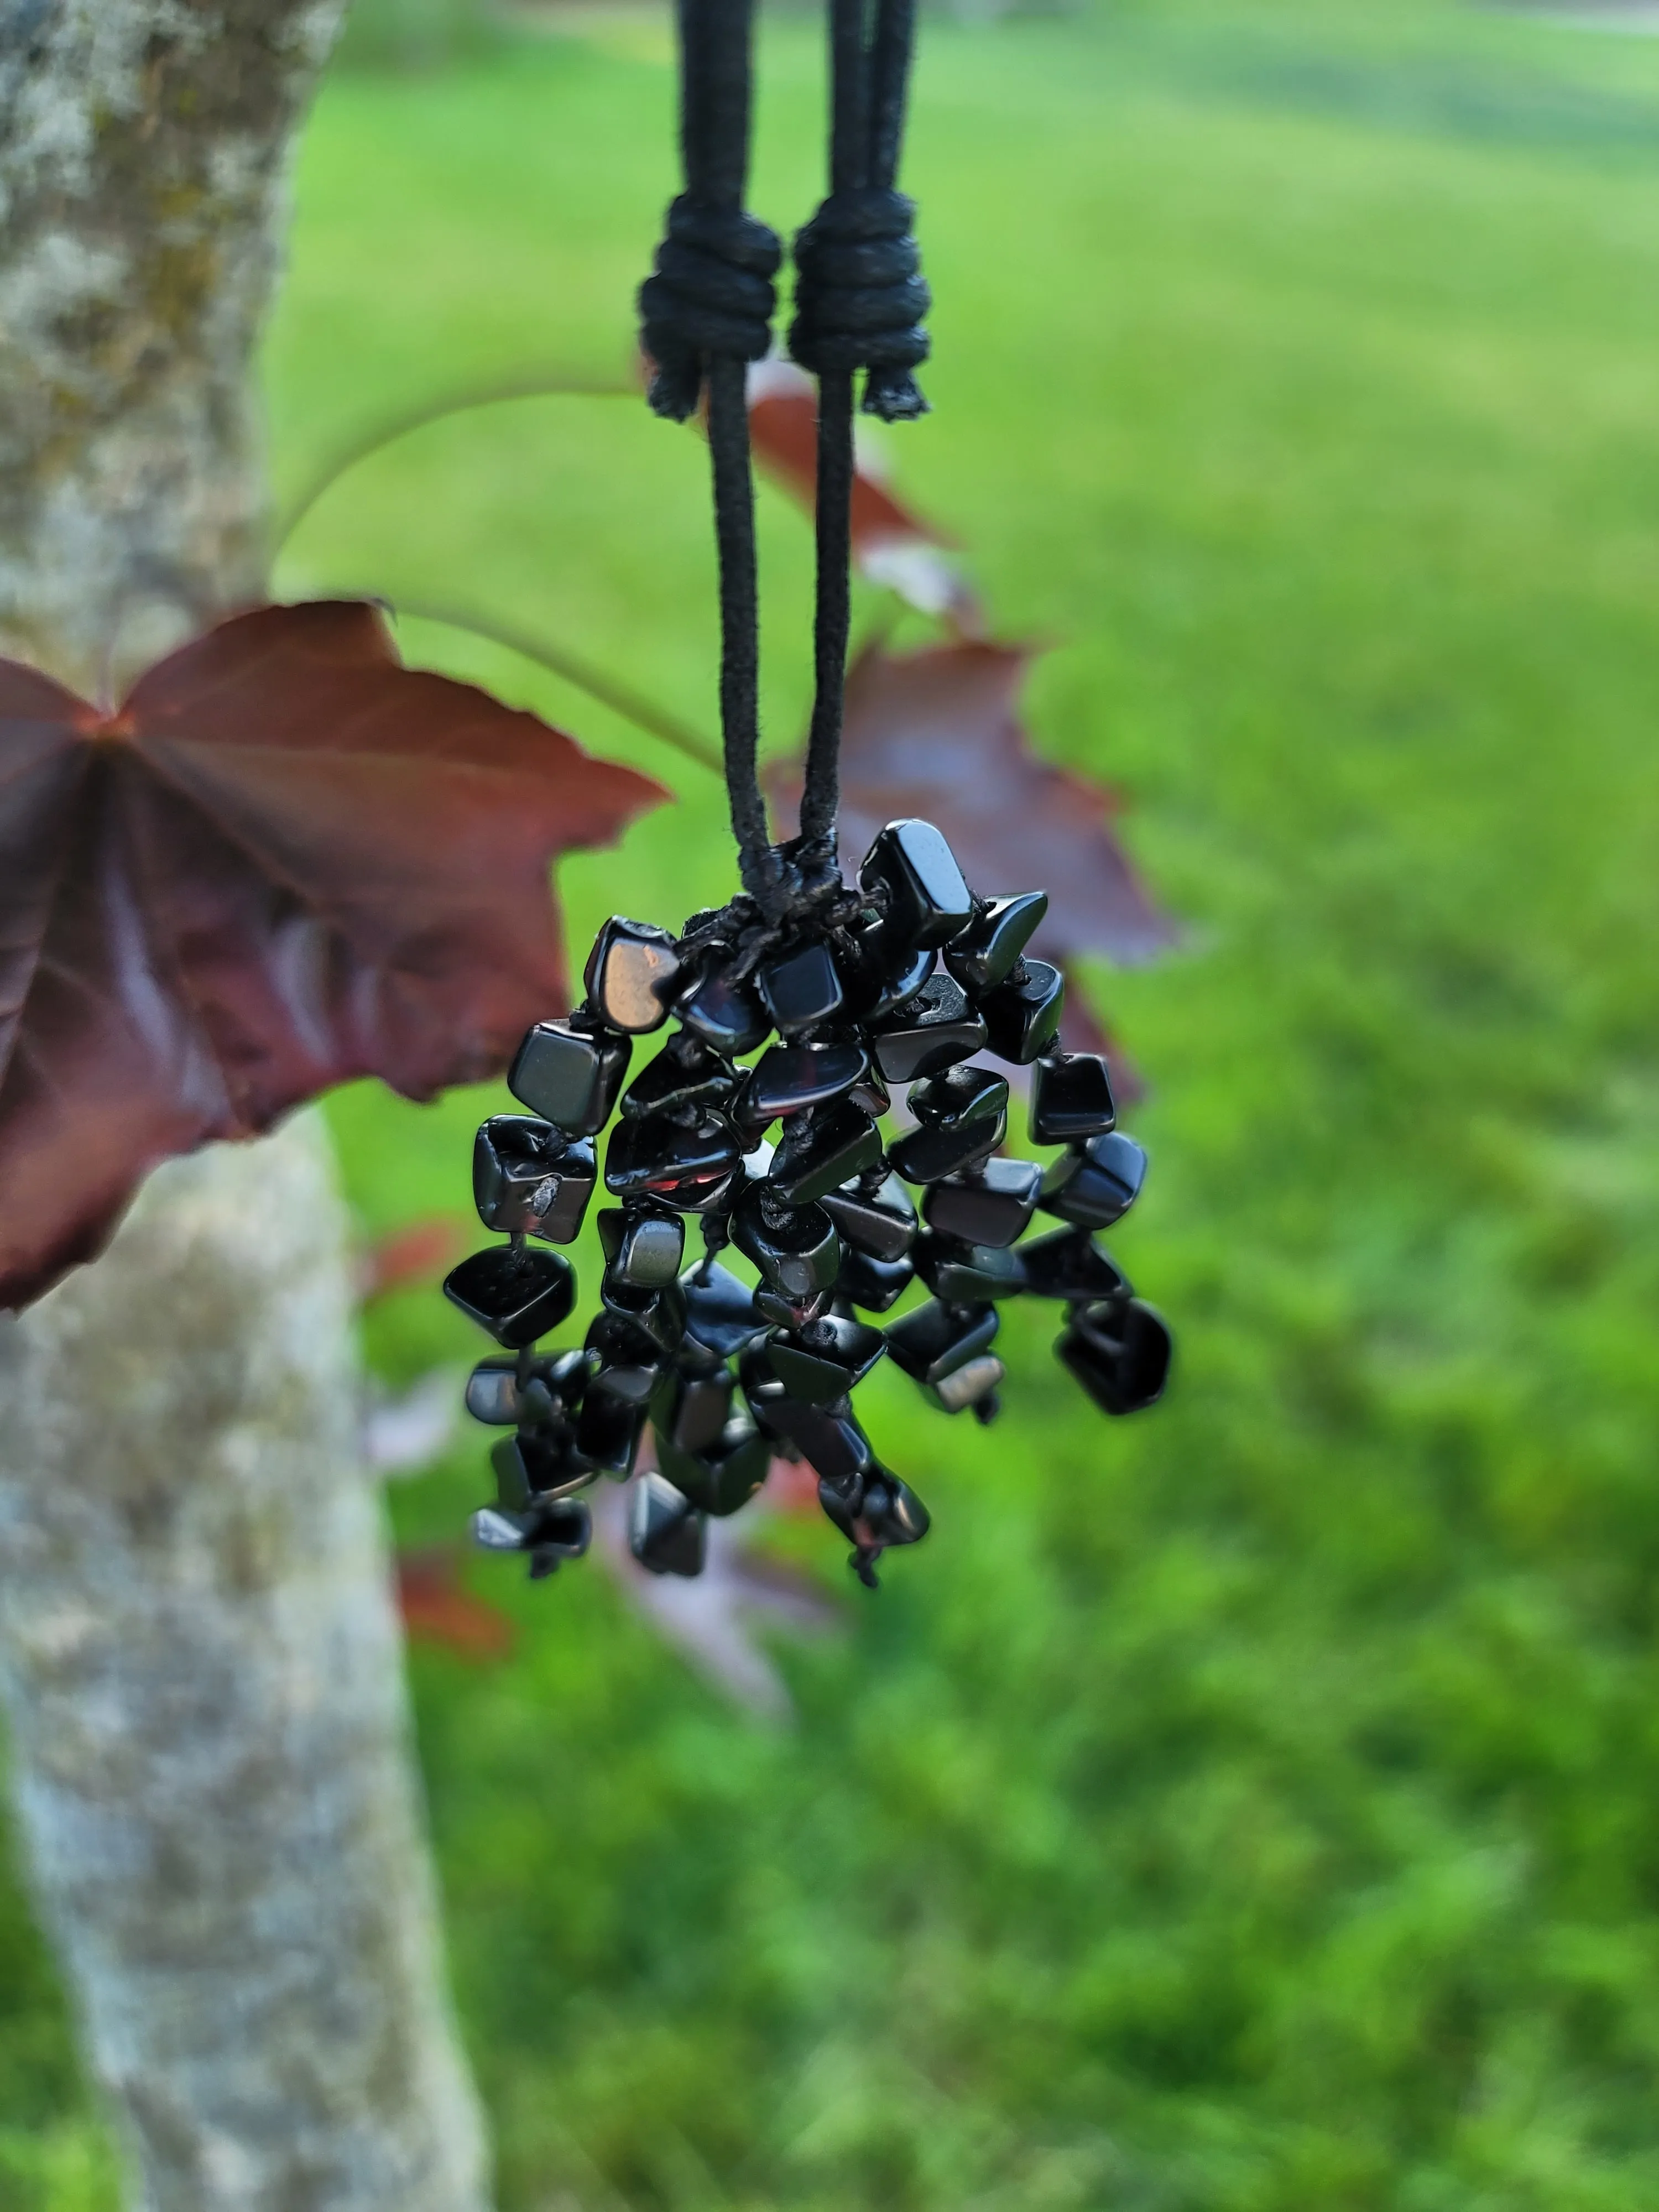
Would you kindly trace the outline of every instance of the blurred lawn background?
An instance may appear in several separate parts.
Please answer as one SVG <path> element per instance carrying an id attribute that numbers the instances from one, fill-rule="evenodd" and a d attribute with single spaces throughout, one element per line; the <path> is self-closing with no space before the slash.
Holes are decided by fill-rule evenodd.
<path id="1" fill-rule="evenodd" d="M 485 1561 L 465 1571 L 521 1624 L 517 1655 L 493 1668 L 419 1648 L 411 1668 L 465 2028 L 496 2124 L 505 2212 L 1632 2212 L 1659 2202 L 1659 1073 L 1652 908 L 1659 863 L 1659 47 L 1470 9 L 1159 3 L 927 27 L 908 166 L 937 301 L 929 421 L 890 438 L 902 492 L 960 535 L 1001 634 L 1055 641 L 1031 689 L 1040 745 L 1125 791 L 1131 848 L 1191 933 L 1180 957 L 1097 986 L 1154 1091 L 1133 1119 L 1155 1167 L 1120 1256 L 1180 1332 L 1177 1384 L 1156 1415 L 1103 1424 L 1050 1361 L 1053 1313 L 1009 1310 L 1007 1413 L 990 1432 L 926 1412 L 893 1375 L 868 1385 L 872 1431 L 935 1511 L 935 1534 L 865 1600 L 830 1528 L 785 1532 L 843 1609 L 836 1632 L 781 1649 L 799 1723 L 768 1729 L 731 1710 L 631 1611 L 595 1562 L 533 1590 Z M 337 72 L 303 150 L 291 273 L 268 353 L 275 475 L 291 500 L 331 455 L 434 397 L 534 376 L 619 383 L 674 161 L 668 19 L 617 5 L 469 41 L 438 70 Z M 352 586 L 482 613 L 577 651 L 706 728 L 713 726 L 712 573 L 702 447 L 625 398 L 514 402 L 434 424 L 354 470 L 311 513 L 281 563 L 284 593 Z M 524 660 L 429 624 L 404 625 L 410 656 L 487 682 L 669 783 L 679 801 L 561 878 L 576 951 L 611 907 L 673 922 L 731 881 L 721 796 L 710 776 Z M 0 1875 L 0 2203 L 11 2212 L 103 2212 L 114 2185 L 15 1876 Z M 362 1089 L 333 1105 L 353 1201 L 370 1233 L 464 1205 L 475 1093 L 421 1111 Z M 820 32 L 807 12 L 767 27 L 753 206 L 787 231 L 820 190 Z M 798 514 L 763 492 L 767 728 L 783 750 L 805 720 L 810 540 Z M 412 1290 L 374 1309 L 368 1351 L 390 1384 L 475 1349 L 433 1293 Z M 484 1490 L 473 1439 L 391 1500 L 405 1541 L 451 1539 Z"/>

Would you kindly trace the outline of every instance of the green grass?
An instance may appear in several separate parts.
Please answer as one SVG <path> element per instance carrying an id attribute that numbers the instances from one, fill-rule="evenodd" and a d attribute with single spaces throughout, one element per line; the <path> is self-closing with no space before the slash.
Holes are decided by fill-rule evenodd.
<path id="1" fill-rule="evenodd" d="M 1193 933 L 1181 958 L 1098 986 L 1156 1091 L 1135 1119 L 1155 1170 L 1121 1256 L 1180 1328 L 1178 1382 L 1156 1416 L 1109 1426 L 1079 1406 L 1045 1349 L 1052 1319 L 1012 1309 L 1008 1412 L 993 1431 L 943 1420 L 872 1377 L 872 1425 L 935 1510 L 936 1533 L 826 1640 L 785 1651 L 799 1725 L 769 1732 L 733 1716 L 586 1570 L 533 1591 L 482 1563 L 471 1573 L 523 1626 L 520 1656 L 493 1671 L 422 1650 L 412 1662 L 462 2015 L 495 2124 L 509 2212 L 1636 2212 L 1659 2201 L 1659 1075 L 1654 955 L 1659 484 L 1659 49 L 1462 12 L 1297 8 L 1168 6 L 927 30 L 909 165 L 937 298 L 932 419 L 891 439 L 906 490 L 962 536 L 1003 632 L 1056 640 L 1031 695 L 1043 748 L 1123 787 L 1133 851 Z M 301 163 L 293 269 L 269 352 L 275 471 L 291 492 L 331 451 L 429 396 L 525 374 L 617 375 L 671 173 L 672 76 L 663 27 L 628 14 L 420 80 L 343 76 L 326 92 Z M 308 520 L 283 563 L 284 590 L 349 584 L 474 606 L 579 649 L 706 726 L 713 721 L 711 579 L 702 449 L 624 398 L 505 405 L 428 428 L 349 474 Z M 410 650 L 532 702 L 672 784 L 682 801 L 562 877 L 576 940 L 613 904 L 672 921 L 728 884 L 720 798 L 707 775 L 510 655 L 411 626 Z M 10 1892 L 0 1893 L 0 2205 L 54 2212 L 108 2200 L 41 1958 Z M 421 1112 L 362 1090 L 335 1109 L 355 1203 L 374 1228 L 460 1203 L 474 1095 Z M 817 33 L 803 19 L 768 36 L 755 206 L 788 228 L 818 188 Z M 806 696 L 807 533 L 765 497 L 768 729 L 791 743 Z M 434 1297 L 406 1293 L 371 1317 L 370 1356 L 393 1379 L 471 1349 Z M 473 1445 L 392 1501 L 406 1535 L 449 1535 L 482 1491 Z M 799 1540 L 839 1593 L 841 1547 L 828 1528 Z"/>

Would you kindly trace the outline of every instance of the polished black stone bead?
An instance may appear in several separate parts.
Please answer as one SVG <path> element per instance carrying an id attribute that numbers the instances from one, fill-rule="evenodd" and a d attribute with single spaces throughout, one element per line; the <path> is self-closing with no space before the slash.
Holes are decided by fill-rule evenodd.
<path id="1" fill-rule="evenodd" d="M 647 1399 L 619 1395 L 609 1389 L 592 1388 L 586 1394 L 577 1424 L 574 1449 L 580 1456 L 595 1468 L 619 1477 L 626 1476 L 633 1468 L 648 1416 Z"/>
<path id="2" fill-rule="evenodd" d="M 833 1286 L 840 1263 L 841 1248 L 839 1235 L 827 1212 L 815 1204 L 779 1213 L 767 1200 L 764 1186 L 751 1185 L 740 1198 L 732 1217 L 732 1239 L 759 1271 L 768 1287 L 797 1305 L 805 1304 Z"/>
<path id="3" fill-rule="evenodd" d="M 1049 1051 L 1058 1031 L 1064 997 L 1065 980 L 1060 970 L 1046 962 L 1023 962 L 1009 980 L 986 994 L 978 1005 L 987 1027 L 988 1049 L 998 1058 L 1017 1064 L 1028 1064 Z"/>
<path id="4" fill-rule="evenodd" d="M 734 1112 L 746 1126 L 761 1130 L 780 1117 L 788 1116 L 840 1097 L 868 1078 L 870 1059 L 862 1044 L 851 1041 L 774 1046 L 768 1049 L 745 1079 Z"/>
<path id="5" fill-rule="evenodd" d="M 1044 1210 L 1081 1228 L 1108 1228 L 1128 1211 L 1143 1185 L 1147 1166 L 1146 1154 L 1136 1140 L 1121 1132 L 1113 1132 L 1093 1139 L 1051 1164 L 1044 1178 L 1041 1203 Z"/>
<path id="6" fill-rule="evenodd" d="M 712 1258 L 681 1279 L 686 1301 L 688 1340 L 719 1358 L 726 1358 L 763 1332 L 766 1323 L 756 1314 L 752 1289 Z"/>
<path id="7" fill-rule="evenodd" d="M 763 1283 L 754 1292 L 755 1312 L 769 1326 L 797 1332 L 833 1309 L 836 1294 L 833 1285 L 802 1300 L 778 1293 Z"/>
<path id="8" fill-rule="evenodd" d="M 468 1413 L 482 1423 L 506 1426 L 526 1419 L 541 1419 L 578 1403 L 587 1376 L 584 1352 L 576 1350 L 524 1361 L 521 1354 L 488 1357 L 476 1366 L 467 1382 L 465 1401 Z M 527 1411 L 524 1401 L 526 1393 L 532 1401 Z"/>
<path id="9" fill-rule="evenodd" d="M 920 1541 L 927 1533 L 932 1521 L 927 1508 L 908 1483 L 879 1466 L 866 1477 L 861 1517 L 873 1542 L 885 1550 Z"/>
<path id="10" fill-rule="evenodd" d="M 560 1254 L 538 1248 L 501 1246 L 475 1254 L 452 1271 L 443 1285 L 445 1295 L 500 1343 L 513 1349 L 529 1346 L 567 1318 L 575 1300 L 576 1278 L 569 1261 Z"/>
<path id="11" fill-rule="evenodd" d="M 1017 1249 L 1024 1266 L 1029 1289 L 1037 1296 L 1074 1303 L 1124 1297 L 1130 1294 L 1131 1285 L 1087 1229 L 1066 1228 L 1023 1244 Z"/>
<path id="12" fill-rule="evenodd" d="M 750 1501 L 766 1480 L 773 1457 L 772 1443 L 750 1421 L 738 1415 L 727 1422 L 714 1443 L 695 1453 L 682 1450 L 659 1432 L 658 1449 L 660 1470 L 699 1510 L 718 1518 L 731 1515 Z"/>
<path id="13" fill-rule="evenodd" d="M 981 908 L 972 923 L 949 945 L 944 956 L 946 967 L 971 997 L 979 998 L 1004 982 L 1011 975 L 1048 907 L 1047 893 L 1036 892 L 993 900 Z"/>
<path id="14" fill-rule="evenodd" d="M 988 1032 L 982 1017 L 970 1007 L 959 986 L 946 975 L 934 975 L 913 999 L 872 1026 L 869 1040 L 880 1073 L 888 1083 L 907 1083 L 939 1073 L 986 1047 Z"/>
<path id="15" fill-rule="evenodd" d="M 850 1318 L 829 1314 L 794 1335 L 779 1331 L 766 1340 L 771 1367 L 788 1395 L 812 1406 L 833 1406 L 857 1385 L 884 1355 L 887 1346 L 882 1332 Z"/>
<path id="16" fill-rule="evenodd" d="M 614 1287 L 656 1291 L 677 1281 L 682 1265 L 685 1237 L 684 1221 L 677 1214 L 635 1207 L 602 1210 L 596 1223 L 605 1257 L 607 1281 Z"/>
<path id="17" fill-rule="evenodd" d="M 1135 1298 L 1094 1303 L 1076 1313 L 1055 1346 L 1059 1357 L 1097 1405 L 1109 1414 L 1121 1415 L 1144 1409 L 1158 1401 L 1165 1386 L 1173 1347 L 1169 1328 L 1155 1310 Z"/>
<path id="18" fill-rule="evenodd" d="M 679 1211 L 699 1211 L 722 1195 L 738 1169 L 743 1154 L 732 1124 L 719 1115 L 705 1114 L 685 1121 L 661 1115 L 619 1121 L 611 1133 L 606 1150 L 605 1178 L 607 1189 L 623 1199 L 651 1197 Z"/>
<path id="19" fill-rule="evenodd" d="M 586 1502 L 574 1498 L 555 1498 L 520 1514 L 508 1514 L 497 1508 L 484 1508 L 472 1516 L 473 1539 L 481 1547 L 493 1551 L 528 1552 L 532 1556 L 532 1578 L 538 1579 L 553 1571 L 562 1560 L 581 1557 L 590 1547 L 592 1533 L 591 1516 Z"/>
<path id="20" fill-rule="evenodd" d="M 588 1000 L 596 1014 L 611 1028 L 630 1034 L 654 1030 L 665 1021 L 682 973 L 676 939 L 662 928 L 614 915 L 602 926 L 587 960 L 584 979 Z"/>
<path id="21" fill-rule="evenodd" d="M 953 1307 L 933 1298 L 901 1318 L 885 1331 L 890 1355 L 902 1370 L 923 1384 L 934 1385 L 989 1349 L 1000 1325 L 995 1305 Z"/>
<path id="22" fill-rule="evenodd" d="M 909 1249 L 917 1231 L 915 1209 L 897 1176 L 889 1173 L 871 1188 L 872 1177 L 862 1177 L 825 1194 L 819 1201 L 848 1244 L 883 1261 L 900 1260 Z"/>
<path id="23" fill-rule="evenodd" d="M 653 1419 L 659 1438 L 684 1453 L 695 1453 L 714 1449 L 731 1416 L 731 1401 L 736 1381 L 723 1366 L 712 1370 L 671 1376 L 653 1403 Z"/>
<path id="24" fill-rule="evenodd" d="M 875 1119 L 879 1119 L 890 1111 L 891 1104 L 890 1092 L 878 1072 L 873 1069 L 848 1092 L 848 1101 Z"/>
<path id="25" fill-rule="evenodd" d="M 872 1463 L 872 1448 L 851 1412 L 811 1405 L 790 1396 L 775 1373 L 766 1346 L 750 1346 L 738 1363 L 743 1391 L 757 1428 L 805 1460 L 818 1474 L 835 1477 L 857 1474 Z"/>
<path id="26" fill-rule="evenodd" d="M 925 1127 L 911 1131 L 892 1146 L 890 1157 L 895 1170 L 911 1183 L 926 1185 L 963 1172 L 976 1165 L 1002 1141 L 1006 1131 L 1006 1112 L 989 1121 L 974 1121 L 954 1127 Z"/>
<path id="27" fill-rule="evenodd" d="M 637 1289 L 615 1284 L 608 1273 L 600 1284 L 604 1311 L 623 1327 L 637 1332 L 665 1355 L 677 1353 L 684 1339 L 687 1317 L 686 1301 L 677 1280 L 657 1290 Z"/>
<path id="28" fill-rule="evenodd" d="M 787 1036 L 793 1030 L 807 1030 L 839 1011 L 843 1000 L 840 971 L 829 946 L 818 940 L 771 963 L 756 972 L 755 986 L 775 1028 Z"/>
<path id="29" fill-rule="evenodd" d="M 991 1158 L 963 1178 L 932 1184 L 924 1198 L 923 1211 L 928 1227 L 967 1243 L 1001 1246 L 1012 1244 L 1029 1224 L 1042 1188 L 1043 1171 L 1039 1164 L 1009 1158 Z"/>
<path id="30" fill-rule="evenodd" d="M 845 1253 L 835 1286 L 837 1299 L 872 1312 L 886 1312 L 896 1303 L 915 1277 L 915 1267 L 907 1256 L 887 1261 L 867 1252 L 850 1248 Z"/>
<path id="31" fill-rule="evenodd" d="M 579 1026 L 571 1020 L 562 1019 L 535 1024 L 523 1038 L 507 1077 L 507 1085 L 514 1097 L 568 1137 L 593 1134 L 609 1120 L 625 1074 L 633 1047 L 630 1036 Z"/>
<path id="32" fill-rule="evenodd" d="M 894 1167 L 907 1181 L 926 1184 L 962 1171 L 994 1149 L 1006 1133 L 1007 1079 L 980 1066 L 958 1066 L 913 1086 L 908 1102 L 920 1125 L 894 1145 L 891 1156 Z"/>
<path id="33" fill-rule="evenodd" d="M 1085 1054 L 1073 1055 L 1056 1054 L 1038 1060 L 1032 1071 L 1029 1127 L 1032 1142 L 1041 1145 L 1066 1144 L 1109 1132 L 1115 1127 L 1115 1112 L 1107 1065 L 1101 1054 Z"/>
<path id="34" fill-rule="evenodd" d="M 702 1571 L 705 1556 L 705 1520 L 685 1497 L 659 1474 L 647 1474 L 637 1479 L 633 1490 L 629 1535 L 630 1548 L 635 1558 L 652 1573 L 693 1578 Z"/>
<path id="35" fill-rule="evenodd" d="M 962 1305 L 1007 1297 L 1022 1292 L 1028 1285 L 1023 1253 L 1016 1249 L 965 1243 L 930 1231 L 919 1238 L 913 1255 L 915 1271 L 933 1296 L 947 1304 Z"/>
<path id="36" fill-rule="evenodd" d="M 594 1473 L 574 1452 L 569 1434 L 550 1437 L 521 1433 L 497 1439 L 490 1452 L 491 1465 L 496 1479 L 498 1504 L 507 1512 L 522 1512 L 540 1498 L 574 1492 L 592 1480 Z"/>
<path id="37" fill-rule="evenodd" d="M 738 1074 L 726 1060 L 690 1032 L 681 1031 L 646 1066 L 622 1095 L 619 1109 L 625 1117 L 638 1118 L 660 1113 L 673 1115 L 687 1108 L 723 1113 L 728 1111 L 738 1085 Z"/>
<path id="38" fill-rule="evenodd" d="M 751 987 L 732 979 L 720 967 L 711 964 L 677 1003 L 675 1012 L 684 1026 L 717 1052 L 729 1058 L 745 1054 L 763 1043 L 772 1026 Z"/>
<path id="39" fill-rule="evenodd" d="M 568 1142 L 548 1122 L 524 1116 L 501 1115 L 487 1120 L 476 1133 L 473 1160 L 473 1191 L 477 1211 L 485 1225 L 505 1234 L 531 1234 L 554 1243 L 569 1243 L 577 1234 L 597 1180 L 593 1144 L 588 1138 Z"/>
<path id="40" fill-rule="evenodd" d="M 654 1317 L 650 1304 L 642 1314 L 630 1314 L 608 1303 L 590 1322 L 585 1343 L 592 1371 L 583 1401 L 585 1407 L 596 1393 L 641 1403 L 649 1399 L 665 1373 L 675 1346 L 663 1341 L 664 1330 L 649 1325 Z"/>
<path id="41" fill-rule="evenodd" d="M 1006 1373 L 1003 1362 L 992 1353 L 981 1353 L 927 1388 L 927 1395 L 939 1410 L 953 1416 L 970 1408 L 976 1411 L 988 1397 L 994 1396 Z"/>
<path id="42" fill-rule="evenodd" d="M 886 916 L 894 942 L 924 947 L 944 945 L 973 920 L 974 902 L 945 838 L 932 823 L 913 818 L 890 823 L 876 837 L 860 870 L 860 888 L 871 895 L 884 890 Z"/>
<path id="43" fill-rule="evenodd" d="M 845 1182 L 878 1166 L 883 1161 L 881 1133 L 874 1121 L 857 1107 L 845 1101 L 789 1121 L 769 1167 L 767 1188 L 781 1202 L 795 1207 L 823 1198 Z"/>
<path id="44" fill-rule="evenodd" d="M 890 923 L 872 915 L 848 933 L 838 964 L 842 974 L 848 1012 L 860 1022 L 872 1022 L 914 996 L 933 973 L 939 957 L 934 948 L 917 945 L 897 934 Z"/>

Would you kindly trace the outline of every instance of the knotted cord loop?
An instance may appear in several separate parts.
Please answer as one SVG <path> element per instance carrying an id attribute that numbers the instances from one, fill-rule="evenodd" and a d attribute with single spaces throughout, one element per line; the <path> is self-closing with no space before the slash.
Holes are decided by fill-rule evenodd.
<path id="1" fill-rule="evenodd" d="M 681 138 L 685 191 L 670 205 L 666 238 L 640 295 L 643 345 L 655 365 L 649 401 L 657 412 L 683 421 L 694 411 L 706 386 L 719 573 L 721 648 L 720 689 L 725 775 L 745 891 L 769 917 L 788 896 L 782 869 L 770 849 L 764 800 L 758 782 L 758 617 L 751 466 L 745 384 L 746 363 L 767 354 L 774 302 L 772 279 L 782 256 L 777 235 L 743 210 L 749 155 L 753 0 L 679 0 Z"/>
<path id="2" fill-rule="evenodd" d="M 911 231 L 915 204 L 895 189 L 872 186 L 831 193 L 795 239 L 794 252 L 798 276 L 789 343 L 793 359 L 818 376 L 868 369 L 863 409 L 889 420 L 910 419 L 926 411 L 926 403 L 908 372 L 928 356 L 929 339 L 919 325 L 930 303 L 929 289 L 920 274 L 920 252 Z"/>
<path id="3" fill-rule="evenodd" d="M 830 192 L 794 242 L 797 282 L 790 349 L 819 380 L 816 521 L 815 694 L 799 817 L 802 846 L 811 853 L 835 854 L 847 654 L 851 623 L 851 508 L 854 475 L 853 416 L 854 374 L 866 370 L 863 409 L 890 421 L 913 419 L 927 410 L 910 371 L 928 354 L 928 339 L 919 323 L 930 301 L 910 228 L 914 204 L 895 188 L 915 25 L 915 0 L 877 0 L 873 28 L 866 46 L 864 0 L 830 0 L 831 115 Z"/>
<path id="4" fill-rule="evenodd" d="M 781 241 L 769 228 L 738 209 L 713 208 L 685 193 L 673 200 L 668 211 L 667 233 L 655 256 L 655 272 L 639 289 L 643 346 L 655 366 L 649 401 L 656 413 L 683 422 L 695 411 L 701 394 L 706 356 L 717 356 L 745 362 L 763 359 L 769 350 L 776 295 L 772 279 L 782 260 Z"/>

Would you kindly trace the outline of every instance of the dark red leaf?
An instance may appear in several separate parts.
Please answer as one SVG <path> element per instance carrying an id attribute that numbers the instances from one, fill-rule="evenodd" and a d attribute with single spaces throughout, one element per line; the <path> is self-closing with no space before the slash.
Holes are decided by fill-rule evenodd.
<path id="1" fill-rule="evenodd" d="M 899 654 L 868 648 L 849 670 L 842 761 L 842 842 L 844 860 L 854 866 L 878 830 L 890 819 L 915 815 L 935 823 L 950 842 L 972 887 L 987 896 L 1046 888 L 1051 902 L 1032 950 L 1057 963 L 1079 953 L 1103 953 L 1121 965 L 1146 962 L 1177 939 L 1177 927 L 1151 901 L 1110 825 L 1117 803 L 1107 790 L 1042 760 L 1032 750 L 1018 714 L 1018 699 L 1031 657 L 1027 651 L 973 640 Z M 799 788 L 799 767 L 792 763 L 768 780 L 786 835 L 793 829 Z"/>
<path id="2" fill-rule="evenodd" d="M 373 1073 L 415 1098 L 500 1071 L 526 1024 L 563 1002 L 564 975 L 547 866 L 562 850 L 605 843 L 662 792 L 631 769 L 589 758 L 564 734 L 471 686 L 400 665 L 378 611 L 358 602 L 263 608 L 229 620 L 147 671 L 114 713 L 92 707 L 30 668 L 0 661 L 0 1307 L 25 1303 L 104 1244 L 137 1182 L 154 1163 L 213 1139 L 254 1134 L 298 1103 L 348 1078 Z"/>
<path id="3" fill-rule="evenodd" d="M 401 1289 L 434 1286 L 463 1254 L 470 1240 L 465 1226 L 452 1216 L 424 1217 L 369 1243 L 358 1256 L 359 1298 L 366 1305 Z"/>
<path id="4" fill-rule="evenodd" d="M 854 477 L 850 514 L 854 559 L 872 580 L 892 588 L 926 613 L 948 617 L 960 630 L 977 630 L 980 618 L 977 601 L 955 568 L 940 552 L 953 541 L 894 499 L 862 459 Z M 749 383 L 749 411 L 751 443 L 757 464 L 811 511 L 816 501 L 817 447 L 817 389 L 815 380 L 787 362 L 768 361 L 751 369 Z"/>
<path id="5" fill-rule="evenodd" d="M 398 1601 L 404 1625 L 410 1639 L 437 1645 L 481 1664 L 509 1656 L 517 1639 L 514 1623 L 494 1606 L 468 1592 L 461 1584 L 459 1557 L 447 1547 L 398 1553 L 396 1563 Z"/>

